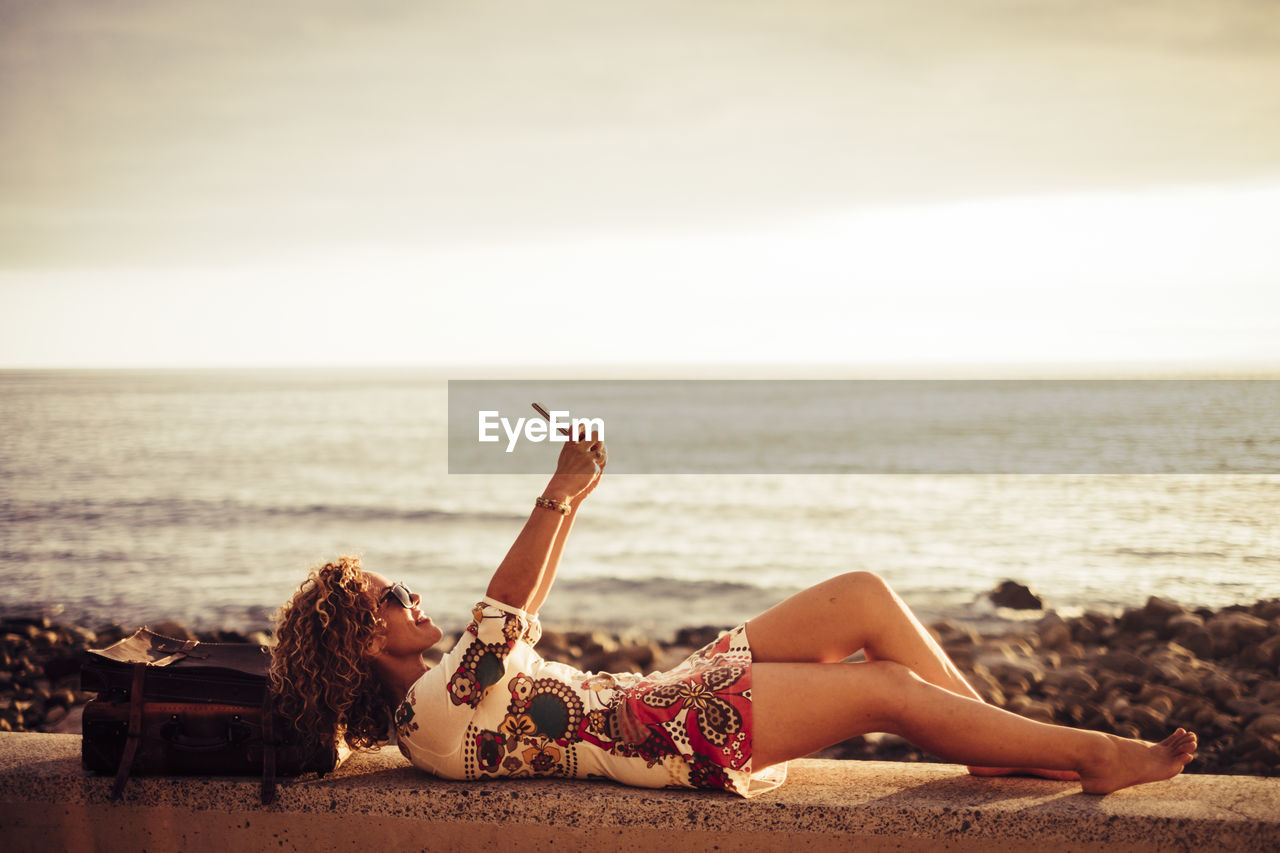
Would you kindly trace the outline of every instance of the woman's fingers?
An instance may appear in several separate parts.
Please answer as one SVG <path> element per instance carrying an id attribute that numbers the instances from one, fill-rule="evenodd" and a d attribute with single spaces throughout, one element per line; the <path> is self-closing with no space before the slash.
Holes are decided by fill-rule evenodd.
<path id="1" fill-rule="evenodd" d="M 585 424 L 578 427 L 578 438 L 574 443 L 582 447 L 592 456 L 596 463 L 602 466 L 608 458 L 604 440 L 598 437 L 596 432 L 592 431 L 588 432 Z"/>
<path id="2" fill-rule="evenodd" d="M 579 427 L 579 440 L 569 440 L 562 449 L 557 466 L 557 474 L 594 478 L 602 469 L 607 457 L 604 441 L 593 432 L 588 431 L 583 427 Z"/>

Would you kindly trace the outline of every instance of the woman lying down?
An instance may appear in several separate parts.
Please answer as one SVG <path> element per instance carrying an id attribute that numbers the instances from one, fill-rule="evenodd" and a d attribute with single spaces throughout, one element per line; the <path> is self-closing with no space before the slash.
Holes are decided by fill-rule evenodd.
<path id="1" fill-rule="evenodd" d="M 467 632 L 438 665 L 428 668 L 422 656 L 443 634 L 424 611 L 422 597 L 345 556 L 314 570 L 281 612 L 271 676 L 283 710 L 321 743 L 342 739 L 353 749 L 377 747 L 394 724 L 400 749 L 415 766 L 443 778 L 465 780 L 536 776 L 606 778 L 634 786 L 720 789 L 751 797 L 784 781 L 786 762 L 866 732 L 888 732 L 980 776 L 1027 774 L 1080 783 L 1085 793 L 1103 794 L 1135 784 L 1171 778 L 1193 759 L 1197 736 L 1180 728 L 1159 744 L 1033 721 L 985 703 L 899 597 L 880 577 L 863 571 L 841 575 L 798 594 L 721 636 L 666 673 L 590 673 L 543 659 L 535 649 L 540 633 L 537 615 L 553 584 L 566 539 L 583 503 L 600 483 L 608 459 L 605 444 L 588 433 L 565 443 L 549 483 L 473 611 Z M 865 662 L 845 662 L 861 649 Z"/>

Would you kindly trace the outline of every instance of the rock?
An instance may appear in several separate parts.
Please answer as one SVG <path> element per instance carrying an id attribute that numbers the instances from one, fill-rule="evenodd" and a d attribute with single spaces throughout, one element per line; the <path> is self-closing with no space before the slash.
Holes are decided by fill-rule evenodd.
<path id="1" fill-rule="evenodd" d="M 1229 734 L 1237 731 L 1236 721 L 1229 715 L 1221 713 L 1215 713 L 1209 727 L 1216 730 L 1222 734 Z"/>
<path id="2" fill-rule="evenodd" d="M 1166 684 L 1174 684 L 1180 680 L 1184 673 L 1184 668 L 1174 661 L 1166 659 L 1151 659 L 1147 665 L 1147 676 L 1154 682 Z"/>
<path id="3" fill-rule="evenodd" d="M 1082 727 L 1086 729 L 1110 732 L 1114 733 L 1117 724 L 1115 718 L 1106 707 L 1099 706 L 1094 708 L 1093 713 L 1082 723 Z"/>
<path id="4" fill-rule="evenodd" d="M 1136 739 L 1142 737 L 1141 732 L 1135 723 L 1117 723 L 1113 733 L 1124 737 Z"/>
<path id="5" fill-rule="evenodd" d="M 1206 703 L 1201 706 L 1191 715 L 1191 721 L 1195 729 L 1202 732 L 1208 725 L 1212 723 L 1216 715 L 1214 707 L 1210 704 Z"/>
<path id="6" fill-rule="evenodd" d="M 1146 624 L 1146 617 L 1144 611 L 1139 608 L 1127 608 L 1118 619 L 1119 627 L 1126 633 L 1136 634 L 1144 628 Z"/>
<path id="7" fill-rule="evenodd" d="M 1280 713 L 1267 713 L 1259 716 L 1246 726 L 1246 731 L 1252 734 L 1259 736 L 1280 735 Z"/>
<path id="8" fill-rule="evenodd" d="M 268 632 L 259 630 L 248 633 L 246 637 L 246 641 L 252 644 L 264 646 L 275 646 L 275 640 L 274 635 Z"/>
<path id="9" fill-rule="evenodd" d="M 1061 693 L 1069 693 L 1084 697 L 1092 696 L 1098 689 L 1098 681 L 1081 666 L 1072 666 L 1058 669 L 1047 670 L 1044 674 L 1041 684 L 1042 689 L 1054 689 Z"/>
<path id="10" fill-rule="evenodd" d="M 987 653 L 978 657 L 975 667 L 980 666 L 997 679 L 1006 690 L 1019 693 L 1024 692 L 1032 685 L 1038 683 L 1045 675 L 1044 669 L 1034 658 L 1025 656 L 1016 656 L 1007 650 L 1003 653 Z"/>
<path id="11" fill-rule="evenodd" d="M 1051 723 L 1055 721 L 1053 706 L 1046 702 L 1034 700 L 1024 695 L 1010 697 L 1008 702 L 1004 705 L 1005 709 L 1022 716 L 1042 722 L 1047 722 Z"/>
<path id="12" fill-rule="evenodd" d="M 967 679 L 971 685 L 989 703 L 1003 706 L 1006 700 L 1004 691 L 999 682 L 985 666 L 977 665 L 970 670 Z"/>
<path id="13" fill-rule="evenodd" d="M 1208 631 L 1202 628 L 1194 628 L 1178 635 L 1179 643 L 1198 658 L 1208 660 L 1214 658 L 1214 650 L 1215 646 L 1213 638 Z"/>
<path id="14" fill-rule="evenodd" d="M 715 640 L 725 629 L 720 627 L 712 626 L 703 626 L 695 628 L 684 628 L 679 630 L 674 641 L 676 645 L 690 646 L 696 649 L 700 648 Z"/>
<path id="15" fill-rule="evenodd" d="M 66 628 L 72 638 L 72 642 L 85 648 L 89 648 L 96 647 L 98 640 L 97 634 L 93 631 L 83 627 L 73 625 Z"/>
<path id="16" fill-rule="evenodd" d="M 1257 665 L 1275 672 L 1280 671 L 1280 633 L 1271 635 L 1260 643 L 1251 645 L 1246 649 L 1246 653 L 1252 662 Z"/>
<path id="17" fill-rule="evenodd" d="M 62 718 L 59 722 L 52 726 L 51 731 L 55 733 L 66 734 L 82 734 L 83 705 L 78 705 L 67 712 L 66 716 Z"/>
<path id="18" fill-rule="evenodd" d="M 569 645 L 567 638 L 562 632 L 553 630 L 544 630 L 537 647 L 539 652 L 547 659 L 563 662 L 567 662 Z"/>
<path id="19" fill-rule="evenodd" d="M 953 643 L 960 644 L 973 644 L 979 642 L 980 636 L 976 629 L 971 626 L 951 620 L 943 620 L 930 625 L 930 630 L 943 646 Z"/>
<path id="20" fill-rule="evenodd" d="M 609 656 L 609 660 L 603 668 L 605 671 L 618 672 L 636 672 L 645 673 L 650 671 L 659 650 L 650 644 L 644 643 L 629 643 L 619 647 L 616 651 Z"/>
<path id="21" fill-rule="evenodd" d="M 1051 612 L 1041 619 L 1037 626 L 1042 648 L 1060 650 L 1067 646 L 1072 640 L 1071 632 L 1066 622 L 1055 612 Z"/>
<path id="22" fill-rule="evenodd" d="M 1146 675 L 1147 671 L 1147 664 L 1142 658 L 1131 652 L 1122 650 L 1099 655 L 1096 660 L 1097 664 L 1109 670 L 1136 676 Z"/>
<path id="23" fill-rule="evenodd" d="M 173 620 L 163 620 L 149 626 L 153 632 L 165 636 L 177 639 L 186 640 L 197 640 L 198 638 L 191 630 L 181 623 Z"/>
<path id="24" fill-rule="evenodd" d="M 1078 661 L 1084 660 L 1087 654 L 1084 646 L 1080 643 L 1074 641 L 1067 644 L 1060 649 L 1060 652 L 1063 660 Z"/>
<path id="25" fill-rule="evenodd" d="M 1253 699 L 1243 697 L 1235 699 L 1230 699 L 1223 703 L 1231 713 L 1245 720 L 1250 720 L 1261 715 L 1267 710 L 1265 706 Z"/>
<path id="26" fill-rule="evenodd" d="M 1204 619 L 1196 613 L 1180 612 L 1170 617 L 1165 624 L 1166 631 L 1174 637 L 1178 637 L 1190 632 L 1204 627 Z"/>
<path id="27" fill-rule="evenodd" d="M 71 676 L 78 676 L 81 665 L 80 657 L 65 654 L 60 650 L 55 652 L 51 658 L 45 661 L 44 666 L 45 675 L 51 680 L 55 682 Z"/>
<path id="28" fill-rule="evenodd" d="M 1145 700 L 1145 707 L 1154 714 L 1158 715 L 1162 722 L 1167 720 L 1169 716 L 1173 713 L 1174 705 L 1173 699 L 1166 695 L 1157 695 Z"/>
<path id="29" fill-rule="evenodd" d="M 1137 726 L 1145 738 L 1158 740 L 1169 734 L 1164 730 L 1170 727 L 1166 716 L 1149 706 L 1139 705 L 1132 705 L 1128 710 L 1128 719 Z"/>
<path id="30" fill-rule="evenodd" d="M 1229 677 L 1219 672 L 1211 672 L 1201 679 L 1201 689 L 1203 693 L 1211 697 L 1217 705 L 1225 707 L 1227 702 L 1239 698 L 1241 694 L 1239 685 Z"/>
<path id="31" fill-rule="evenodd" d="M 212 642 L 242 644 L 249 642 L 248 637 L 239 631 L 219 629 L 203 633 L 201 636 L 202 641 Z"/>
<path id="32" fill-rule="evenodd" d="M 1026 586 L 1011 580 L 1005 580 L 996 589 L 988 593 L 988 597 L 996 606 L 1019 610 L 1043 610 L 1043 600 Z"/>
<path id="33" fill-rule="evenodd" d="M 1136 694 L 1145 686 L 1145 682 L 1135 676 L 1107 668 L 1097 660 L 1105 655 L 1096 655 L 1093 660 L 1086 661 L 1082 665 L 1096 677 L 1101 692 L 1106 693 L 1120 690 Z"/>
<path id="34" fill-rule="evenodd" d="M 46 629 L 38 631 L 33 635 L 31 639 L 33 647 L 41 651 L 47 651 L 57 646 L 60 640 L 59 634 L 55 631 Z"/>
<path id="35" fill-rule="evenodd" d="M 1273 774 L 1278 763 L 1280 765 L 1280 734 L 1266 734 L 1258 737 L 1258 746 L 1252 756 L 1256 762 L 1253 770 L 1254 774 L 1265 773 L 1269 771 Z"/>
<path id="36" fill-rule="evenodd" d="M 1148 629 L 1160 632 L 1165 631 L 1170 620 L 1185 613 L 1184 609 L 1175 603 L 1155 596 L 1150 596 L 1143 609 L 1143 624 Z"/>
<path id="37" fill-rule="evenodd" d="M 1269 621 L 1280 619 L 1280 598 L 1256 602 L 1250 611 L 1255 616 Z"/>
<path id="38" fill-rule="evenodd" d="M 96 632 L 97 638 L 97 648 L 103 648 L 112 644 L 130 635 L 134 632 L 125 628 L 117 623 L 112 623 L 98 628 Z"/>
<path id="39" fill-rule="evenodd" d="M 1241 736 L 1234 744 L 1234 751 L 1239 762 L 1255 762 L 1265 767 L 1273 767 L 1280 759 L 1280 735 L 1273 735 L 1269 734 L 1261 735 L 1248 733 Z"/>
<path id="40" fill-rule="evenodd" d="M 1180 674 L 1178 678 L 1170 683 L 1171 686 L 1185 693 L 1194 694 L 1200 692 L 1200 678 L 1196 673 L 1188 671 Z"/>
<path id="41" fill-rule="evenodd" d="M 1267 621 L 1247 613 L 1234 611 L 1224 611 L 1215 616 L 1206 623 L 1206 627 L 1213 639 L 1215 651 L 1221 655 L 1235 654 L 1249 645 L 1263 641 L 1269 634 L 1269 625 Z"/>
<path id="42" fill-rule="evenodd" d="M 1084 615 L 1071 621 L 1073 638 L 1076 642 L 1086 645 L 1096 644 L 1102 637 L 1103 628 L 1113 628 L 1111 617 L 1096 611 L 1087 611 Z"/>

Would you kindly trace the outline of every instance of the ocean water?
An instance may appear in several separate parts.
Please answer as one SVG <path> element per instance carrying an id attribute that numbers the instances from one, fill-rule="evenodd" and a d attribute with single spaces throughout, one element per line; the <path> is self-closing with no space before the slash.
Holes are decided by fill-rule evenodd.
<path id="1" fill-rule="evenodd" d="M 366 565 L 421 592 L 437 622 L 458 629 L 524 522 L 546 478 L 542 475 L 449 475 L 447 467 L 447 385 L 438 374 L 409 370 L 314 371 L 0 371 L 0 611 L 49 613 L 60 619 L 138 624 L 174 618 L 202 627 L 262 627 L 311 566 L 341 553 L 360 553 Z M 1083 475 L 1054 474 L 631 475 L 610 473 L 581 511 L 543 618 L 546 625 L 620 630 L 664 637 L 683 625 L 735 624 L 802 588 L 845 570 L 881 572 L 925 618 L 1005 619 L 986 605 L 983 594 L 1007 577 L 1030 584 L 1058 612 L 1113 611 L 1157 595 L 1194 605 L 1221 606 L 1280 595 L 1280 476 L 1255 474 Z M 547 472 L 554 466 L 555 449 L 547 445 Z"/>

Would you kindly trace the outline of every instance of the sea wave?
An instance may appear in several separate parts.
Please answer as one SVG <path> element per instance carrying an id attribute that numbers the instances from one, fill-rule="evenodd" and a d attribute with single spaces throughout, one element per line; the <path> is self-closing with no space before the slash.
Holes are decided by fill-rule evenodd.
<path id="1" fill-rule="evenodd" d="M 265 505 L 224 500 L 171 499 L 101 501 L 71 500 L 52 502 L 13 501 L 0 503 L 0 523 L 10 524 L 52 522 L 77 522 L 164 526 L 245 524 L 280 519 L 351 523 L 378 521 L 429 522 L 505 522 L 522 520 L 525 516 L 509 513 L 467 511 L 462 512 L 433 508 L 403 508 L 379 505 L 329 504 Z"/>
<path id="2" fill-rule="evenodd" d="M 558 590 L 580 594 L 595 593 L 625 596 L 645 596 L 681 598 L 691 594 L 704 597 L 744 594 L 756 594 L 766 591 L 776 591 L 754 584 L 731 581 L 709 580 L 687 580 L 656 576 L 644 578 L 615 578 L 611 577 L 563 578 L 558 582 Z"/>

